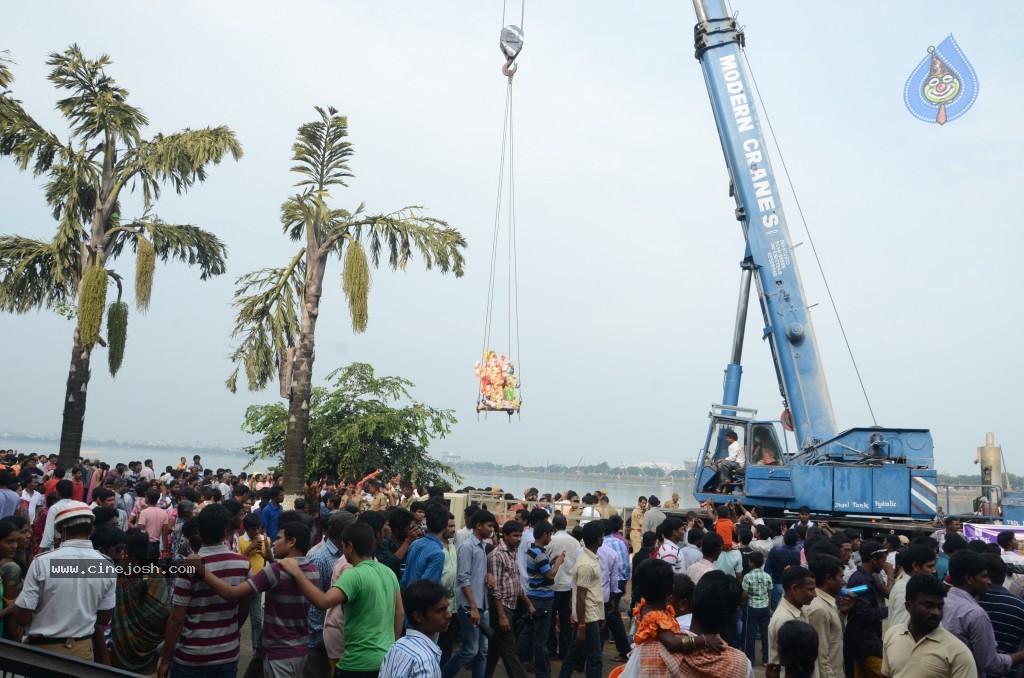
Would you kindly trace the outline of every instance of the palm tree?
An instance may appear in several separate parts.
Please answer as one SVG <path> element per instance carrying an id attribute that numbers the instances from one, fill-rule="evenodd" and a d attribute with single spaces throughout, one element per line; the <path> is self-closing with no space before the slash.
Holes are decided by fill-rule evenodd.
<path id="1" fill-rule="evenodd" d="M 391 269 L 404 269 L 416 249 L 428 270 L 436 266 L 443 274 L 452 271 L 457 278 L 463 275 L 465 238 L 442 220 L 420 215 L 418 207 L 406 207 L 388 214 L 368 215 L 362 203 L 354 212 L 327 206 L 332 186 L 347 186 L 345 179 L 352 176 L 347 163 L 353 152 L 348 140 L 347 119 L 332 108 L 315 108 L 320 118 L 301 126 L 292 149 L 301 192 L 287 199 L 280 210 L 284 233 L 303 245 L 284 267 L 263 269 L 240 276 L 234 304 L 238 312 L 232 337 L 240 341 L 230 358 L 237 365 L 225 383 L 234 393 L 240 369 L 244 368 L 250 390 L 263 390 L 277 373 L 281 382 L 281 396 L 289 400 L 284 462 L 285 490 L 289 496 L 302 493 L 309 428 L 309 401 L 311 392 L 315 331 L 328 259 L 334 255 L 343 260 L 342 288 L 349 306 L 353 332 L 360 333 L 367 327 L 371 261 L 376 269 L 385 249 Z"/>
<path id="2" fill-rule="evenodd" d="M 13 78 L 7 58 L 0 60 L 0 155 L 12 157 L 21 169 L 46 178 L 46 199 L 57 222 L 56 234 L 48 241 L 13 235 L 0 235 L 0 310 L 17 313 L 43 308 L 62 310 L 78 305 L 70 368 L 66 388 L 58 463 L 65 468 L 79 461 L 93 346 L 108 344 L 111 375 L 119 369 L 126 333 L 127 305 L 122 302 L 123 278 L 109 266 L 129 248 L 136 254 L 135 303 L 140 312 L 148 309 L 156 259 L 179 261 L 199 268 L 202 280 L 225 272 L 226 247 L 215 235 L 196 226 L 165 223 L 151 212 L 163 184 L 169 184 L 180 194 L 206 179 L 206 166 L 218 163 L 229 154 L 237 160 L 243 153 L 234 133 L 226 127 L 197 129 L 143 139 L 140 130 L 149 123 L 142 110 L 127 103 L 128 92 L 105 72 L 112 61 L 106 54 L 88 60 L 76 44 L 61 53 L 51 53 L 47 63 L 52 69 L 47 79 L 69 95 L 56 103 L 71 128 L 67 143 L 35 121 L 8 89 Z M 120 198 L 126 186 L 141 188 L 143 216 L 122 220 Z M 117 299 L 108 310 L 106 342 L 100 334 L 109 282 L 116 283 Z"/>

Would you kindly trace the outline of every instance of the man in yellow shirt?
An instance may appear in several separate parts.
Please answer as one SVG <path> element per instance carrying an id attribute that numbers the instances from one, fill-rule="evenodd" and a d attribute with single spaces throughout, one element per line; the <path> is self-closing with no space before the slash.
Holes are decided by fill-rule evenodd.
<path id="1" fill-rule="evenodd" d="M 255 575 L 265 568 L 266 563 L 274 560 L 271 541 L 267 536 L 261 533 L 261 520 L 259 516 L 249 513 L 243 519 L 244 532 L 238 539 L 238 552 L 249 559 L 250 565 L 250 577 Z M 254 651 L 259 647 L 262 633 L 262 615 L 263 611 L 262 594 L 257 593 L 252 596 L 250 604 L 250 620 L 252 647 Z"/>
<path id="2" fill-rule="evenodd" d="M 602 676 L 602 628 L 604 620 L 604 604 L 601 566 L 596 552 L 603 545 L 604 532 L 603 521 L 593 520 L 582 527 L 584 547 L 577 558 L 573 573 L 573 582 L 575 590 L 573 614 L 576 624 L 573 643 L 560 671 L 559 678 L 571 678 L 576 664 L 585 664 L 587 677 Z"/>
<path id="3" fill-rule="evenodd" d="M 373 495 L 369 510 L 374 511 L 383 511 L 390 507 L 390 497 L 384 491 L 380 482 L 378 481 L 371 481 L 371 491 Z"/>
<path id="4" fill-rule="evenodd" d="M 254 575 L 263 569 L 268 561 L 273 562 L 272 546 L 269 539 L 260 532 L 260 517 L 250 513 L 243 520 L 244 533 L 238 537 L 238 552 L 248 558 L 250 562 L 251 575 Z"/>
<path id="5" fill-rule="evenodd" d="M 906 588 L 906 607 L 909 613 L 909 622 L 893 625 L 884 636 L 882 674 L 885 678 L 970 678 L 977 675 L 974 657 L 966 645 L 955 636 L 944 629 L 941 623 L 946 592 L 944 586 L 936 577 L 926 574 L 918 574 L 911 577 Z"/>
<path id="6" fill-rule="evenodd" d="M 399 500 L 398 505 L 407 510 L 411 510 L 411 506 L 413 502 L 417 501 L 413 491 L 413 485 L 407 481 L 402 484 L 401 492 L 401 496 Z"/>
<path id="7" fill-rule="evenodd" d="M 637 506 L 632 511 L 630 521 L 630 540 L 634 554 L 639 553 L 642 545 L 643 525 L 643 516 L 647 506 L 647 498 L 640 495 Z"/>
<path id="8" fill-rule="evenodd" d="M 813 573 L 816 585 L 815 596 L 803 609 L 808 622 L 817 633 L 819 644 L 817 666 L 819 678 L 845 678 L 843 647 L 844 617 L 855 601 L 855 594 L 850 594 L 842 598 L 838 606 L 836 600 L 842 589 L 845 569 L 841 559 L 827 555 L 820 555 L 810 559 L 809 568 Z"/>
<path id="9" fill-rule="evenodd" d="M 769 653 L 769 664 L 779 664 L 778 633 L 782 625 L 791 620 L 807 621 L 805 608 L 815 597 L 815 580 L 810 571 L 799 565 L 787 567 L 783 574 L 782 583 L 784 595 L 779 605 L 772 615 L 768 631 Z M 818 678 L 817 666 L 814 671 L 813 678 Z"/>

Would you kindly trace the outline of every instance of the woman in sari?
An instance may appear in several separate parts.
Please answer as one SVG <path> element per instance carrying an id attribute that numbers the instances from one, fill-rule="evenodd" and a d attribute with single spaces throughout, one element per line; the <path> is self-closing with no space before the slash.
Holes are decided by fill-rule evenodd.
<path id="1" fill-rule="evenodd" d="M 30 549 L 32 537 L 32 527 L 28 520 L 24 516 L 18 515 L 13 515 L 3 519 L 14 526 L 18 536 L 18 544 L 13 559 L 23 571 L 27 571 L 30 558 Z"/>
<path id="2" fill-rule="evenodd" d="M 98 487 L 102 487 L 105 479 L 109 471 L 109 465 L 104 462 L 100 462 L 97 469 L 93 471 L 90 477 L 88 487 L 85 495 L 84 502 L 88 504 L 92 502 L 92 492 Z"/>
<path id="3" fill-rule="evenodd" d="M 162 574 L 141 574 L 142 567 L 129 568 L 129 574 L 118 577 L 116 589 L 116 602 L 112 622 L 111 645 L 111 658 L 113 667 L 142 674 L 151 674 L 155 672 L 163 649 L 163 638 L 171 608 L 171 602 L 166 580 Z M 148 535 L 145 530 L 137 528 L 128 531 L 127 548 L 127 557 L 130 564 L 140 566 L 148 562 L 147 553 L 149 546 Z"/>
<path id="4" fill-rule="evenodd" d="M 15 601 L 20 591 L 22 579 L 22 571 L 13 560 L 14 552 L 17 547 L 18 539 L 16 527 L 12 523 L 5 521 L 0 521 L 0 562 L 12 564 L 16 573 L 9 568 L 0 569 L 0 638 L 4 638 L 5 630 L 5 623 L 15 612 Z M 8 638 L 20 641 L 20 637 L 16 639 L 8 630 Z"/>
<path id="5" fill-rule="evenodd" d="M 33 525 L 33 532 L 30 556 L 34 557 L 39 549 L 45 528 L 46 520 L 48 512 L 53 505 L 59 500 L 59 496 L 56 491 L 49 493 L 46 497 L 46 506 L 37 514 L 36 519 Z"/>
<path id="6" fill-rule="evenodd" d="M 714 569 L 702 577 L 697 585 L 691 602 L 692 618 L 690 630 L 681 638 L 668 628 L 675 619 L 669 621 L 666 614 L 657 616 L 655 640 L 637 641 L 637 646 L 629 661 L 639 663 L 639 676 L 668 676 L 672 678 L 755 678 L 751 664 L 744 653 L 723 643 L 720 635 L 735 629 L 735 618 L 741 595 L 741 590 L 736 578 Z M 650 560 L 641 567 L 664 564 L 664 561 Z"/>
<path id="7" fill-rule="evenodd" d="M 675 655 L 689 655 L 708 649 L 713 653 L 720 652 L 726 645 L 717 632 L 697 636 L 683 635 L 670 599 L 673 590 L 674 576 L 673 567 L 663 560 L 649 559 L 638 567 L 636 580 L 641 598 L 633 614 L 637 624 L 634 640 L 636 650 L 631 653 L 627 664 L 612 671 L 611 676 L 616 677 L 623 673 L 651 678 L 666 676 L 691 676 L 676 666 Z"/>

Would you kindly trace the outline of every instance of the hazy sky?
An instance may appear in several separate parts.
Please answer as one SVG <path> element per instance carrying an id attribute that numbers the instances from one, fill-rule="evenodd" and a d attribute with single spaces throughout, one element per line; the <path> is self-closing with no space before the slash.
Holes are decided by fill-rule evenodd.
<path id="1" fill-rule="evenodd" d="M 722 373 L 729 356 L 743 242 L 703 79 L 692 49 L 693 10 L 689 2 L 528 1 L 515 101 L 521 355 L 517 357 L 525 395 L 522 421 L 476 420 L 474 363 L 481 347 L 505 84 L 497 45 L 503 7 L 497 2 L 118 3 L 101 12 L 81 2 L 11 4 L 3 45 L 15 58 L 15 93 L 38 119 L 63 134 L 45 64 L 46 55 L 77 41 L 88 55 L 111 54 L 114 75 L 152 120 L 147 135 L 209 125 L 230 125 L 245 146 L 245 158 L 213 168 L 208 181 L 180 199 L 169 189 L 156 208 L 161 218 L 213 229 L 230 246 L 229 274 L 205 283 L 178 265 L 158 265 L 150 314 L 131 314 L 125 361 L 116 382 L 109 377 L 103 348 L 94 352 L 85 435 L 238 445 L 248 441 L 239 428 L 247 405 L 275 401 L 277 392 L 227 392 L 234 279 L 251 269 L 284 265 L 297 248 L 279 229 L 278 206 L 294 190 L 289 151 L 297 126 L 314 118 L 314 105 L 333 105 L 349 117 L 355 177 L 334 204 L 382 211 L 417 203 L 462 231 L 470 244 L 465 278 L 426 273 L 415 260 L 406 273 L 376 272 L 367 333 L 352 335 L 335 262 L 327 274 L 317 338 L 316 376 L 356 360 L 414 381 L 419 400 L 458 411 L 454 435 L 436 446 L 473 459 L 530 462 L 679 462 L 693 457 L 705 438 L 709 403 L 720 401 Z M 747 30 L 748 53 L 881 425 L 932 428 L 938 469 L 973 473 L 975 450 L 993 430 L 1017 473 L 1021 368 L 1019 255 L 1023 244 L 1013 205 L 1022 181 L 1022 59 L 1016 46 L 1024 9 L 1015 3 L 824 3 L 734 1 Z M 5 388 L 0 396 L 0 429 L 58 433 L 73 323 L 45 312 L 1 317 Z M 918 122 L 902 105 L 903 83 L 921 58 L 952 31 L 982 83 L 974 109 L 944 127 Z M 806 289 L 840 428 L 872 424 L 787 187 L 782 192 Z M 54 229 L 38 181 L 0 160 L 3 212 L 0 231 L 47 239 Z M 782 409 L 767 346 L 760 341 L 760 315 L 753 306 L 748 327 L 742 403 L 774 418 Z M 130 275 L 135 262 L 123 258 L 116 269 Z"/>

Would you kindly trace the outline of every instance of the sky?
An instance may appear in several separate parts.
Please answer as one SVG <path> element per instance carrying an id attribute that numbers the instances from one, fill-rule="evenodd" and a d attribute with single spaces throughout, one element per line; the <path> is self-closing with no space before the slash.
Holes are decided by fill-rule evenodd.
<path id="1" fill-rule="evenodd" d="M 730 350 L 743 244 L 708 98 L 692 43 L 693 10 L 689 2 L 527 1 L 514 97 L 519 326 L 517 365 L 525 396 L 521 419 L 476 416 L 474 364 L 482 347 L 505 93 L 498 39 L 502 23 L 519 23 L 521 5 L 479 0 L 447 2 L 199 2 L 119 4 L 102 13 L 81 2 L 20 3 L 10 7 L 3 44 L 16 62 L 14 93 L 43 125 L 64 134 L 45 66 L 46 55 L 77 42 L 87 55 L 111 54 L 113 75 L 151 119 L 146 135 L 223 124 L 237 132 L 246 157 L 211 168 L 208 180 L 182 197 L 167 189 L 155 209 L 162 220 L 199 225 L 218 234 L 229 246 L 228 274 L 207 282 L 180 264 L 158 265 L 150 313 L 130 315 L 125 362 L 116 380 L 108 376 L 103 348 L 93 354 L 85 436 L 239 446 L 251 441 L 240 429 L 246 406 L 279 401 L 276 385 L 263 392 L 227 392 L 234 280 L 251 269 L 284 265 L 296 251 L 278 223 L 278 207 L 295 189 L 289 153 L 297 126 L 315 118 L 314 106 L 334 106 L 348 116 L 354 178 L 333 196 L 335 206 L 382 212 L 413 204 L 460 230 L 469 242 L 464 278 L 424 271 L 416 259 L 405 272 L 375 271 L 367 332 L 352 334 L 336 261 L 328 269 L 317 335 L 315 381 L 355 360 L 413 381 L 417 400 L 454 411 L 460 423 L 432 449 L 482 461 L 629 464 L 647 460 L 680 464 L 704 444 L 710 404 L 719 401 Z M 1016 474 L 1021 376 L 1019 279 L 1013 274 L 1023 243 L 1011 209 L 1022 181 L 1021 56 L 1014 46 L 1024 9 L 1014 3 L 824 3 L 735 0 L 751 65 L 880 425 L 932 429 L 937 469 L 967 474 L 987 431 L 994 432 Z M 0 430 L 58 433 L 73 327 L 65 318 L 43 311 L 0 318 L 5 387 L 0 394 Z M 840 429 L 872 424 L 788 185 L 780 190 L 805 287 Z M 981 81 L 978 99 L 968 114 L 942 127 L 917 121 L 903 106 L 903 84 L 921 58 L 952 32 Z M 1 232 L 48 239 L 54 228 L 39 182 L 0 158 Z M 755 305 L 748 321 L 741 403 L 775 419 L 782 407 Z M 506 289 L 499 283 L 492 336 L 508 337 Z M 141 212 L 138 194 L 124 200 L 126 214 Z M 125 257 L 115 269 L 130 276 L 135 262 Z M 497 277 L 507 276 L 507 252 L 501 251 Z"/>

